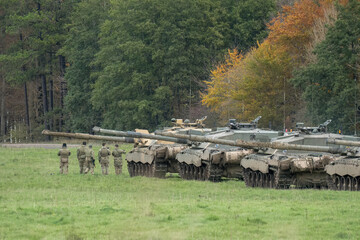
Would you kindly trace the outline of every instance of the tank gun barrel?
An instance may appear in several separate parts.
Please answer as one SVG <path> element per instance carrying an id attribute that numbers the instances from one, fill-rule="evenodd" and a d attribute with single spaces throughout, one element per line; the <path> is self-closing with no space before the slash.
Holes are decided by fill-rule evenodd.
<path id="1" fill-rule="evenodd" d="M 105 129 L 98 127 L 94 127 L 93 130 L 95 132 L 113 135 L 126 137 L 137 138 L 142 138 L 149 139 L 160 140 L 165 141 L 178 143 L 183 144 L 187 144 L 188 142 L 186 139 L 170 137 L 158 135 L 148 134 L 141 133 L 137 132 L 127 131 L 121 131 Z"/>
<path id="2" fill-rule="evenodd" d="M 329 138 L 327 141 L 327 143 L 332 144 L 339 145 L 352 146 L 356 147 L 360 147 L 360 142 L 358 141 L 341 140 L 333 138 Z"/>
<path id="3" fill-rule="evenodd" d="M 241 140 L 234 140 L 218 139 L 207 136 L 190 135 L 186 135 L 167 132 L 156 132 L 156 134 L 172 137 L 186 139 L 191 141 L 200 142 L 208 142 L 217 144 L 234 146 L 252 149 L 261 148 L 270 148 L 282 150 L 294 150 L 305 151 L 320 152 L 337 153 L 341 153 L 340 147 L 322 146 L 302 145 L 282 143 L 278 142 L 249 142 Z"/>
<path id="4" fill-rule="evenodd" d="M 81 133 L 73 133 L 59 132 L 55 132 L 47 130 L 43 130 L 41 134 L 46 135 L 58 137 L 65 137 L 78 139 L 91 140 L 100 140 L 107 141 L 120 142 L 131 143 L 135 143 L 135 139 L 133 138 L 125 137 L 105 136 L 94 135 Z"/>

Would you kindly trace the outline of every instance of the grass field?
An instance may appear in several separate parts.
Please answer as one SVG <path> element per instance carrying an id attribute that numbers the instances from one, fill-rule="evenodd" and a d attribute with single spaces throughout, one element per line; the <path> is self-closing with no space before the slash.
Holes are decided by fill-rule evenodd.
<path id="1" fill-rule="evenodd" d="M 13 149 L 0 147 L 0 239 L 360 239 L 360 192 L 339 192 L 323 190 L 275 190 L 246 188 L 243 182 L 232 180 L 219 183 L 188 181 L 181 180 L 177 175 L 169 175 L 167 179 L 153 179 L 141 177 L 130 178 L 124 163 L 123 176 L 116 176 L 112 164 L 109 176 L 102 176 L 100 166 L 96 164 L 95 175 L 79 175 L 78 170 L 78 163 L 75 157 L 76 149 L 71 149 L 70 167 L 68 175 L 60 175 L 58 171 L 59 163 L 56 150 L 34 149 Z M 132 146 L 128 145 L 125 149 L 129 150 Z"/>

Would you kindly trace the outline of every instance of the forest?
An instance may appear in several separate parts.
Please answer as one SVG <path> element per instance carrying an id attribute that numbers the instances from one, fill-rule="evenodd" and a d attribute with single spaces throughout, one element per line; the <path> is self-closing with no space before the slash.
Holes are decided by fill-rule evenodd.
<path id="1" fill-rule="evenodd" d="M 360 97 L 358 80 L 360 71 L 360 0 L 354 0 L 194 0 L 39 0 L 0 0 L 0 141 L 40 141 L 49 140 L 40 135 L 43 129 L 74 132 L 90 132 L 93 126 L 123 130 L 138 128 L 155 129 L 170 125 L 170 118 L 196 119 L 208 114 L 207 126 L 225 125 L 229 118 L 247 121 L 261 115 L 260 127 L 282 130 L 293 128 L 297 122 L 304 122 L 309 125 L 317 125 L 328 119 L 333 119 L 328 129 L 354 135 L 360 130 Z"/>

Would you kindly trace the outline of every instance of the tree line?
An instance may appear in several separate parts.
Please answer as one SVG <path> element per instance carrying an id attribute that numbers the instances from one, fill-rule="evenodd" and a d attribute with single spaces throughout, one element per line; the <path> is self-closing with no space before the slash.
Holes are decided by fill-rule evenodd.
<path id="1" fill-rule="evenodd" d="M 266 22 L 274 16 L 282 1 L 268 0 L 198 0 L 194 1 L 186 0 L 165 1 L 161 0 L 120 0 L 0 0 L 0 24 L 1 28 L 0 45 L 0 87 L 1 91 L 0 134 L 5 138 L 13 138 L 33 140 L 41 139 L 40 133 L 42 129 L 89 132 L 94 125 L 125 130 L 136 128 L 154 129 L 160 126 L 168 125 L 171 118 L 199 118 L 207 110 L 201 104 L 200 90 L 204 89 L 204 81 L 209 79 L 211 69 L 222 59 L 228 48 L 249 49 L 267 36 Z"/>
<path id="2" fill-rule="evenodd" d="M 334 122 L 329 126 L 332 131 L 341 129 L 345 133 L 354 133 L 359 127 L 360 114 L 358 84 L 359 69 L 360 13 L 358 0 L 240 0 L 177 0 L 173 1 L 155 0 L 148 1 L 138 0 L 0 0 L 0 108 L 0 136 L 5 140 L 42 140 L 41 130 L 45 128 L 57 131 L 90 132 L 94 125 L 123 130 L 138 128 L 153 129 L 170 124 L 170 118 L 189 118 L 193 120 L 209 113 L 213 124 L 224 124 L 230 118 L 250 120 L 259 115 L 263 116 L 261 126 L 276 129 L 292 128 L 299 120 L 311 125 L 316 125 L 330 118 Z"/>
<path id="3" fill-rule="evenodd" d="M 257 115 L 263 115 L 261 123 L 262 127 L 271 127 L 277 129 L 289 129 L 294 127 L 296 122 L 304 121 L 308 125 L 317 125 L 324 122 L 328 119 L 333 119 L 328 129 L 333 132 L 340 131 L 347 134 L 357 134 L 359 130 L 360 110 L 359 78 L 360 66 L 360 1 L 356 0 L 333 1 L 329 0 L 302 0 L 290 5 L 283 6 L 282 10 L 267 25 L 269 32 L 268 36 L 249 51 L 233 50 L 228 53 L 225 61 L 212 70 L 210 80 L 206 81 L 207 88 L 202 94 L 202 102 L 223 117 L 230 115 L 240 118 L 250 119 Z"/>

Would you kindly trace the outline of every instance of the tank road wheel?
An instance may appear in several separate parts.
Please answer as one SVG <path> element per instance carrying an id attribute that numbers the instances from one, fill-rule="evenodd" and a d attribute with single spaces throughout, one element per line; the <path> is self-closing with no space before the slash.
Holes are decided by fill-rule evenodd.
<path id="1" fill-rule="evenodd" d="M 356 186 L 355 186 L 357 182 L 357 179 L 353 177 L 348 176 L 351 178 L 351 186 L 350 187 L 351 191 L 357 191 L 356 187 L 357 188 Z"/>
<path id="2" fill-rule="evenodd" d="M 333 190 L 337 190 L 337 188 L 335 182 L 335 177 L 333 176 L 327 175 L 327 179 L 326 182 L 327 180 L 327 185 L 328 189 Z"/>
<path id="3" fill-rule="evenodd" d="M 142 165 L 141 168 L 142 172 L 142 176 L 146 176 L 146 164 L 140 164 Z"/>
<path id="4" fill-rule="evenodd" d="M 180 178 L 182 178 L 183 180 L 184 176 L 184 164 L 183 163 L 179 163 L 179 172 Z"/>
<path id="5" fill-rule="evenodd" d="M 341 176 L 343 177 L 340 177 L 340 186 L 339 190 L 345 190 L 345 183 L 346 185 L 345 181 L 345 177 Z"/>
<path id="6" fill-rule="evenodd" d="M 141 164 L 139 163 L 137 163 L 137 176 L 140 176 L 141 174 Z"/>
<path id="7" fill-rule="evenodd" d="M 183 167 L 182 165 L 183 169 L 183 175 L 182 173 L 183 177 L 181 178 L 186 179 L 187 179 L 187 174 L 186 176 L 187 172 L 187 164 L 183 163 Z"/>
<path id="8" fill-rule="evenodd" d="M 135 175 L 135 164 L 136 163 L 132 162 L 130 164 L 130 168 L 132 169 L 129 169 L 129 174 L 132 174 L 129 176 L 134 177 Z"/>
<path id="9" fill-rule="evenodd" d="M 249 186 L 251 187 L 255 187 L 255 185 L 256 173 L 254 171 L 250 170 L 249 171 Z"/>
<path id="10" fill-rule="evenodd" d="M 269 174 L 264 174 L 264 188 L 269 188 Z"/>
<path id="11" fill-rule="evenodd" d="M 142 176 L 147 176 L 147 168 L 146 164 L 142 164 Z"/>
<path id="12" fill-rule="evenodd" d="M 255 187 L 260 187 L 261 172 L 256 172 L 255 175 Z"/>
<path id="13" fill-rule="evenodd" d="M 274 177 L 273 173 L 269 173 L 269 188 L 274 188 Z"/>
<path id="14" fill-rule="evenodd" d="M 189 171 L 188 178 L 189 180 L 193 180 L 193 165 L 189 165 Z"/>
<path id="15" fill-rule="evenodd" d="M 211 176 L 210 172 L 211 168 L 210 170 L 210 165 L 208 165 L 206 164 L 204 168 L 204 174 L 203 172 L 204 180 L 204 181 L 208 181 L 210 178 L 210 174 Z"/>
<path id="16" fill-rule="evenodd" d="M 139 176 L 143 176 L 143 164 L 141 163 L 139 163 Z"/>
<path id="17" fill-rule="evenodd" d="M 141 163 L 137 163 L 137 175 L 140 176 L 141 176 L 141 166 L 142 164 Z"/>
<path id="18" fill-rule="evenodd" d="M 137 168 L 138 166 L 137 171 L 137 175 L 140 176 L 141 176 L 141 168 L 142 164 L 141 163 L 137 163 Z"/>
<path id="19" fill-rule="evenodd" d="M 252 178 L 252 171 L 250 169 L 246 169 L 246 176 L 247 176 L 246 178 L 247 182 L 246 180 L 246 185 L 249 187 L 253 187 L 252 184 L 252 180 L 251 182 Z"/>
<path id="20" fill-rule="evenodd" d="M 204 166 L 200 166 L 199 168 L 199 172 L 200 180 L 203 181 L 205 180 L 205 167 Z"/>
<path id="21" fill-rule="evenodd" d="M 195 166 L 194 165 L 193 176 L 194 176 L 194 180 L 199 180 L 199 168 Z"/>
<path id="22" fill-rule="evenodd" d="M 149 177 L 154 177 L 155 173 L 155 165 L 154 167 L 155 163 L 153 161 L 150 165 L 149 163 Z"/>
<path id="23" fill-rule="evenodd" d="M 353 177 L 353 191 L 359 191 L 360 190 L 359 187 L 359 178 L 355 177 L 354 179 Z"/>
<path id="24" fill-rule="evenodd" d="M 186 180 L 190 180 L 190 167 L 187 163 L 185 166 L 185 178 Z"/>
<path id="25" fill-rule="evenodd" d="M 251 187 L 256 187 L 256 183 L 257 173 L 251 170 L 250 180 L 251 184 Z"/>
<path id="26" fill-rule="evenodd" d="M 258 178 L 258 172 L 253 172 L 252 183 L 253 181 L 253 187 L 258 187 L 258 180 L 257 182 Z"/>
<path id="27" fill-rule="evenodd" d="M 199 179 L 200 181 L 204 181 L 204 169 L 201 165 L 199 168 Z"/>
<path id="28" fill-rule="evenodd" d="M 335 176 L 334 179 L 334 183 L 336 191 L 337 190 L 341 190 L 341 178 L 339 176 Z"/>
<path id="29" fill-rule="evenodd" d="M 148 164 L 148 175 L 149 177 L 153 177 L 153 171 L 152 164 Z"/>
<path id="30" fill-rule="evenodd" d="M 242 167 L 243 176 L 244 180 L 246 186 L 249 187 L 249 170 Z"/>
<path id="31" fill-rule="evenodd" d="M 145 163 L 143 168 L 144 170 L 144 176 L 148 177 L 149 174 L 148 167 L 149 164 L 147 163 Z"/>
<path id="32" fill-rule="evenodd" d="M 264 186 L 264 181 L 265 183 L 264 179 L 265 175 L 261 172 L 259 172 L 258 175 L 258 187 L 259 187 L 263 188 Z"/>
<path id="33" fill-rule="evenodd" d="M 128 170 L 130 177 L 133 177 L 134 175 L 134 163 L 132 162 L 128 162 L 127 164 Z"/>
<path id="34" fill-rule="evenodd" d="M 187 180 L 187 170 L 188 166 L 189 165 L 185 164 L 183 166 L 183 179 Z"/>
<path id="35" fill-rule="evenodd" d="M 186 168 L 186 178 L 187 180 L 191 180 L 191 165 L 188 165 L 187 163 Z"/>
<path id="36" fill-rule="evenodd" d="M 137 176 L 137 167 L 138 169 L 137 163 L 134 163 L 134 176 Z"/>
<path id="37" fill-rule="evenodd" d="M 267 175 L 266 173 L 267 179 L 268 184 L 267 182 L 267 188 L 272 188 L 272 174 L 268 173 Z"/>
<path id="38" fill-rule="evenodd" d="M 348 176 L 346 177 L 345 178 L 345 190 L 352 191 L 352 177 Z"/>

